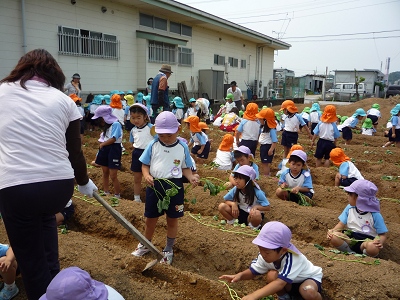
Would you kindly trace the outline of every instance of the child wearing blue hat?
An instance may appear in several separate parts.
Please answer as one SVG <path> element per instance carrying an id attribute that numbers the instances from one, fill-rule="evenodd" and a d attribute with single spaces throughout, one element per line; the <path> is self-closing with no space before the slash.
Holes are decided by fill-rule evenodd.
<path id="1" fill-rule="evenodd" d="M 338 126 L 339 131 L 342 131 L 342 137 L 345 141 L 345 145 L 347 145 L 351 143 L 352 137 L 352 129 L 359 129 L 356 127 L 359 121 L 363 119 L 366 115 L 366 113 L 363 108 L 358 108 L 353 115 L 345 120 L 342 124 Z"/>
<path id="2" fill-rule="evenodd" d="M 190 116 L 197 116 L 198 109 L 196 101 L 196 99 L 192 98 L 189 101 L 189 107 L 186 113 L 186 118 Z"/>
<path id="3" fill-rule="evenodd" d="M 390 123 L 391 121 L 392 126 L 389 131 L 388 135 L 390 143 L 391 142 L 395 142 L 396 146 L 396 147 L 400 147 L 400 117 L 399 119 L 400 113 L 400 104 L 397 104 L 390 112 L 392 117 Z"/>
<path id="4" fill-rule="evenodd" d="M 314 134 L 314 128 L 316 127 L 320 120 L 321 115 L 322 115 L 319 103 L 313 103 L 311 108 L 309 111 L 309 120 L 308 125 L 310 128 L 312 134 Z"/>
<path id="5" fill-rule="evenodd" d="M 184 115 L 183 111 L 184 105 L 181 98 L 181 97 L 176 96 L 173 100 L 172 107 L 172 112 L 176 117 L 179 123 L 181 123 L 182 120 Z"/>

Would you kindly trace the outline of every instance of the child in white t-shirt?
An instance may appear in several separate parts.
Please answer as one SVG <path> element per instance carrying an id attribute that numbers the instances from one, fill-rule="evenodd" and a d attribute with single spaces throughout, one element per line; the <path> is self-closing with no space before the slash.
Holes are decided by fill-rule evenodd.
<path id="1" fill-rule="evenodd" d="M 179 123 L 181 123 L 182 119 L 183 119 L 184 115 L 183 111 L 184 105 L 181 98 L 181 97 L 176 96 L 173 100 L 172 112 L 176 117 Z"/>
<path id="2" fill-rule="evenodd" d="M 233 155 L 232 149 L 234 140 L 233 135 L 229 134 L 225 134 L 221 142 L 217 151 L 216 156 L 213 162 L 217 164 L 219 170 L 230 170 L 232 169 Z"/>

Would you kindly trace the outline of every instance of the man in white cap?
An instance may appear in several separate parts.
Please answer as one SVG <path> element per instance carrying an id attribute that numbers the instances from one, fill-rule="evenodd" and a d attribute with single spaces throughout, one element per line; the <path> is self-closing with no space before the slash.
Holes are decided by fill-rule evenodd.
<path id="1" fill-rule="evenodd" d="M 163 106 L 163 111 L 170 111 L 170 105 L 168 95 L 168 79 L 173 72 L 171 70 L 171 65 L 163 64 L 159 72 L 154 78 L 152 84 L 151 91 L 151 104 L 153 112 L 153 117 L 157 117 L 159 108 Z"/>

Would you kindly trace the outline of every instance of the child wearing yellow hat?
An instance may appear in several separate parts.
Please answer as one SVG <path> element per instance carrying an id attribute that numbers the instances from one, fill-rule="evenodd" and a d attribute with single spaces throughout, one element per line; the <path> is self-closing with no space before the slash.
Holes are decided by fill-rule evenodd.
<path id="1" fill-rule="evenodd" d="M 339 148 L 334 148 L 330 153 L 330 159 L 335 166 L 339 167 L 339 171 L 335 177 L 335 186 L 346 186 L 344 187 L 351 185 L 355 181 L 359 179 L 364 179 L 360 172 L 357 168 L 351 161 L 349 157 L 345 155 L 343 149 Z"/>

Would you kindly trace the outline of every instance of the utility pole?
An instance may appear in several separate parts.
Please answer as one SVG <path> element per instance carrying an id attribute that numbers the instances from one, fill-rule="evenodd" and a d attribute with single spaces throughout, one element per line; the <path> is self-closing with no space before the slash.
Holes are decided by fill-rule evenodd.
<path id="1" fill-rule="evenodd" d="M 322 96 L 324 102 L 326 98 L 326 83 L 328 71 L 328 67 L 326 65 L 326 70 L 325 77 L 322 89 L 323 97 Z"/>

